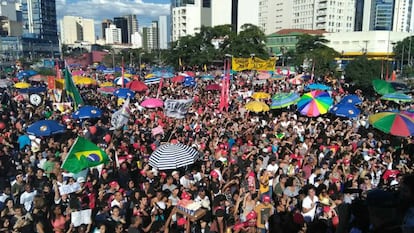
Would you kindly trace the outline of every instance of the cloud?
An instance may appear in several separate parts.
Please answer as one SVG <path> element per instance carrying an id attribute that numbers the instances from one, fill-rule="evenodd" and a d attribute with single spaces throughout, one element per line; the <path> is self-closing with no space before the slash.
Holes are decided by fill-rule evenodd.
<path id="1" fill-rule="evenodd" d="M 66 15 L 74 16 L 78 16 L 86 18 L 91 18 L 99 22 L 107 18 L 111 19 L 115 17 L 131 14 L 136 14 L 139 18 L 156 19 L 161 15 L 168 15 L 170 12 L 170 4 L 166 4 L 167 1 L 158 1 L 155 3 L 145 2 L 141 0 L 56 0 L 56 4 L 57 14 L 59 19 Z"/>

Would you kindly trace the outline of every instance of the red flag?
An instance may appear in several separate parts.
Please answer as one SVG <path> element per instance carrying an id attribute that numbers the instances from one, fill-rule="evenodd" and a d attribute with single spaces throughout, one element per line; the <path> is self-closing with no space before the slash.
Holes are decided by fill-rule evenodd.
<path id="1" fill-rule="evenodd" d="M 159 98 L 159 93 L 160 95 L 163 84 L 163 78 L 161 77 L 159 84 L 159 86 L 157 92 L 157 98 Z"/>

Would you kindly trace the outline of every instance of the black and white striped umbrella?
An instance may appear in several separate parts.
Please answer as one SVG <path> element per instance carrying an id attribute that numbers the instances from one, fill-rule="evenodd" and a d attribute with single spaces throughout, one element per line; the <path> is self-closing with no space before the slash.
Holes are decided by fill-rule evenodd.
<path id="1" fill-rule="evenodd" d="M 186 166 L 191 165 L 197 160 L 199 156 L 199 152 L 195 149 L 189 146 L 182 144 L 164 144 L 158 147 L 151 155 L 149 159 L 149 165 L 154 168 L 158 170 L 171 170 Z"/>

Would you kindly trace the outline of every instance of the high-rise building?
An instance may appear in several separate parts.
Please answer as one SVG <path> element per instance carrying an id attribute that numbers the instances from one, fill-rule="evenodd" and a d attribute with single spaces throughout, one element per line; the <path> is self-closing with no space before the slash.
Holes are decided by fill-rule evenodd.
<path id="1" fill-rule="evenodd" d="M 231 25 L 234 31 L 240 32 L 241 28 L 244 24 L 251 24 L 259 26 L 259 0 L 211 0 L 211 14 L 212 26 L 225 25 Z"/>
<path id="2" fill-rule="evenodd" d="M 117 28 L 121 29 L 121 34 L 122 42 L 123 44 L 127 44 L 129 42 L 128 37 L 128 23 L 126 18 L 122 17 L 115 17 L 113 21 L 116 27 Z"/>
<path id="3" fill-rule="evenodd" d="M 158 21 L 152 21 L 150 29 L 148 32 L 147 36 L 148 36 L 147 42 L 148 44 L 148 49 L 151 50 L 158 50 L 159 48 L 159 42 L 158 25 Z"/>
<path id="4" fill-rule="evenodd" d="M 293 13 L 292 15 L 293 5 L 293 1 L 277 0 L 261 0 L 259 6 L 259 25 L 262 29 L 266 35 L 274 33 L 282 29 L 292 28 L 292 21 Z"/>
<path id="5" fill-rule="evenodd" d="M 0 35 L 3 36 L 21 36 L 22 34 L 22 24 L 18 20 L 16 6 L 16 4 L 9 2 L 5 2 L 5 1 L 0 4 Z"/>
<path id="6" fill-rule="evenodd" d="M 133 14 L 129 15 L 124 16 L 124 17 L 127 21 L 127 25 L 128 39 L 128 43 L 130 44 L 132 43 L 131 38 L 132 35 L 136 32 L 138 32 L 138 23 L 137 16 Z"/>
<path id="7" fill-rule="evenodd" d="M 149 34 L 151 34 L 151 28 L 149 27 L 143 27 L 142 30 L 142 46 L 143 50 L 148 51 L 150 50 L 148 46 L 149 42 L 148 43 Z"/>
<path id="8" fill-rule="evenodd" d="M 184 36 L 193 35 L 198 32 L 201 26 L 211 26 L 211 0 L 172 0 L 171 6 L 172 28 L 172 40 L 175 41 Z"/>
<path id="9" fill-rule="evenodd" d="M 106 41 L 105 39 L 106 44 L 121 44 L 122 42 L 122 32 L 120 28 L 118 28 L 113 24 L 109 26 L 110 27 L 105 29 Z"/>
<path id="10" fill-rule="evenodd" d="M 171 31 L 171 27 L 170 16 L 168 15 L 162 15 L 164 16 L 159 16 L 158 24 L 158 28 L 159 48 L 161 49 L 168 49 L 169 47 Z"/>
<path id="11" fill-rule="evenodd" d="M 365 31 L 382 30 L 400 32 L 408 32 L 413 31 L 414 23 L 413 4 L 414 4 L 412 0 L 356 0 L 357 7 L 356 14 L 356 18 L 355 31 Z"/>
<path id="12" fill-rule="evenodd" d="M 292 27 L 296 29 L 324 30 L 328 32 L 346 32 L 354 30 L 355 16 L 355 0 L 338 0 L 334 1 L 322 0 L 293 0 L 293 12 Z"/>
<path id="13" fill-rule="evenodd" d="M 47 40 L 57 44 L 58 38 L 57 26 L 56 11 L 56 7 L 55 0 L 22 0 L 21 8 L 22 12 L 23 22 L 23 37 L 30 38 Z"/>
<path id="14" fill-rule="evenodd" d="M 103 20 L 101 24 L 102 27 L 101 31 L 102 29 L 102 37 L 105 41 L 106 37 L 106 30 L 104 29 L 109 28 L 109 26 L 113 24 L 113 21 L 110 19 L 106 19 L 104 20 Z"/>
<path id="15" fill-rule="evenodd" d="M 64 44 L 75 44 L 75 42 L 87 42 L 91 44 L 95 44 L 95 36 L 94 19 L 86 19 L 81 17 L 73 16 L 64 16 L 62 21 L 61 32 L 61 42 Z"/>

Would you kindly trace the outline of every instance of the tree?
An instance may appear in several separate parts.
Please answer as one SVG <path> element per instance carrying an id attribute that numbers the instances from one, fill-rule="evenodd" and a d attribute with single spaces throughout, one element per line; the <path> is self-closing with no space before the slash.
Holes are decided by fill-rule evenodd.
<path id="1" fill-rule="evenodd" d="M 402 66 L 403 68 L 403 75 L 412 75 L 413 73 L 413 60 L 412 56 L 414 52 L 414 36 L 409 36 L 411 37 L 407 37 L 401 41 L 398 41 L 395 45 L 393 49 L 393 51 L 395 55 L 395 59 L 397 62 L 397 66 L 399 66 L 394 68 L 401 69 Z"/>
<path id="2" fill-rule="evenodd" d="M 381 78 L 381 74 L 382 70 L 386 70 L 386 68 L 382 66 L 382 61 L 374 60 L 369 60 L 364 56 L 353 59 L 345 68 L 345 75 L 347 79 L 351 81 L 357 86 L 363 88 L 367 88 L 372 86 L 372 80 Z"/>
<path id="3" fill-rule="evenodd" d="M 296 53 L 294 57 L 294 61 L 295 65 L 299 67 L 305 64 L 305 68 L 309 70 L 313 68 L 316 75 L 324 75 L 333 71 L 335 71 L 336 67 L 333 60 L 341 55 L 333 49 L 325 45 L 328 41 L 323 36 L 319 35 L 314 35 L 304 34 L 298 37 L 298 41 L 296 47 Z"/>

